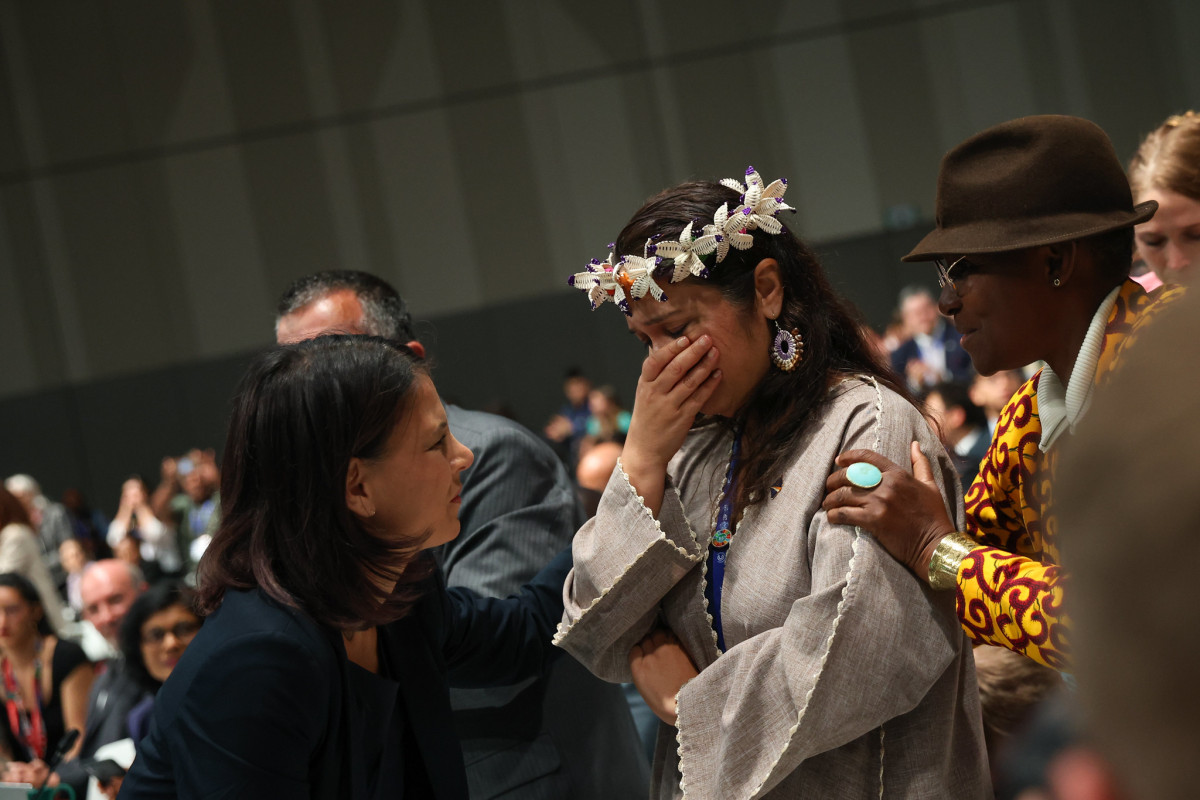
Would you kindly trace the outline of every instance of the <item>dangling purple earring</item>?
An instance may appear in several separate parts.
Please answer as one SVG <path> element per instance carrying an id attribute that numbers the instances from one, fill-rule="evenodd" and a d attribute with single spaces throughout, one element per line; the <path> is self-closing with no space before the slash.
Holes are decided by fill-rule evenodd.
<path id="1" fill-rule="evenodd" d="M 803 357 L 804 346 L 802 337 L 796 329 L 789 331 L 782 328 L 777 320 L 772 320 L 777 330 L 771 352 L 772 361 L 781 371 L 788 372 L 792 371 Z"/>

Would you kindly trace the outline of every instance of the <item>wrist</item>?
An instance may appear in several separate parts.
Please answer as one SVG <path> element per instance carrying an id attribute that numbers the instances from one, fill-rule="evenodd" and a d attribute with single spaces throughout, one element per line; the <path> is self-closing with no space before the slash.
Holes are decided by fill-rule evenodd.
<path id="1" fill-rule="evenodd" d="M 923 574 L 932 589 L 941 591 L 956 588 L 957 578 L 963 559 L 979 544 L 961 532 L 953 531 L 940 538 L 928 554 L 928 559 L 924 562 L 927 566 Z"/>

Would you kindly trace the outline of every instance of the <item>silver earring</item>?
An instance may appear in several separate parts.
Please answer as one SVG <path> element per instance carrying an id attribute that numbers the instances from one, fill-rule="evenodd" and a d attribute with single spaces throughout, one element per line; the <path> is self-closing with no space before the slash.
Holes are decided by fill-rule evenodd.
<path id="1" fill-rule="evenodd" d="M 804 343 L 797 329 L 789 331 L 781 327 L 777 320 L 772 320 L 775 325 L 777 331 L 771 350 L 771 358 L 776 367 L 782 371 L 789 372 L 793 370 L 803 357 Z"/>
<path id="2" fill-rule="evenodd" d="M 1060 287 L 1061 285 L 1061 280 L 1058 278 L 1054 278 L 1052 283 L 1054 287 Z"/>

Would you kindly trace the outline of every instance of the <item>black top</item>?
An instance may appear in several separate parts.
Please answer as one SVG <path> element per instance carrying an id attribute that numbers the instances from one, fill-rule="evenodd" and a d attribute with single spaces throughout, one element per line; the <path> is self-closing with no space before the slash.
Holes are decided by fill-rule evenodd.
<path id="1" fill-rule="evenodd" d="M 61 694 L 61 684 L 70 673 L 79 666 L 90 662 L 83 650 L 73 642 L 60 639 L 55 648 L 50 667 L 51 671 L 51 694 L 43 698 L 44 702 L 42 713 L 47 735 L 47 748 L 44 758 L 48 758 L 56 748 L 64 733 L 65 724 L 62 717 Z M 8 715 L 3 714 L 4 723 L 0 728 L 4 742 L 17 759 L 28 762 L 33 760 L 34 755 L 18 742 L 16 734 L 12 730 Z"/>
<path id="2" fill-rule="evenodd" d="M 179 798 L 333 797 L 360 800 L 382 796 L 431 797 L 441 800 L 467 800 L 466 776 L 450 710 L 449 685 L 510 684 L 543 672 L 559 651 L 549 642 L 562 613 L 562 585 L 570 566 L 569 549 L 553 560 L 518 596 L 504 600 L 482 598 L 466 589 L 445 589 L 441 577 L 404 619 L 380 628 L 381 676 L 364 671 L 348 661 L 339 632 L 322 627 L 300 611 L 282 606 L 259 591 L 226 591 L 221 607 L 209 617 L 158 694 L 149 731 L 122 788 L 122 799 Z"/>

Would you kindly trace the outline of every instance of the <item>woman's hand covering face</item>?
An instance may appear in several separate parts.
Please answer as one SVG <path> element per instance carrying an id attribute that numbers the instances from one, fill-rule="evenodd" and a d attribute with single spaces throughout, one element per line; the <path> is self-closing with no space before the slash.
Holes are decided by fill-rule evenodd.
<path id="1" fill-rule="evenodd" d="M 709 336 L 703 335 L 693 342 L 681 337 L 650 353 L 644 361 L 637 388 L 630 425 L 621 459 L 626 475 L 653 514 L 657 516 L 662 501 L 667 463 L 681 447 L 696 416 L 719 384 L 722 374 L 716 367 L 719 355 Z"/>
<path id="2" fill-rule="evenodd" d="M 836 462 L 840 469 L 832 473 L 826 480 L 826 496 L 821 506 L 827 511 L 830 522 L 856 526 L 872 534 L 891 555 L 907 566 L 923 581 L 927 581 L 929 564 L 938 542 L 955 529 L 933 476 L 931 464 L 914 441 L 911 446 L 913 474 L 871 450 L 850 450 L 839 455 Z M 850 483 L 846 476 L 846 467 L 856 462 L 868 462 L 882 471 L 881 484 L 871 489 L 862 489 Z"/>

